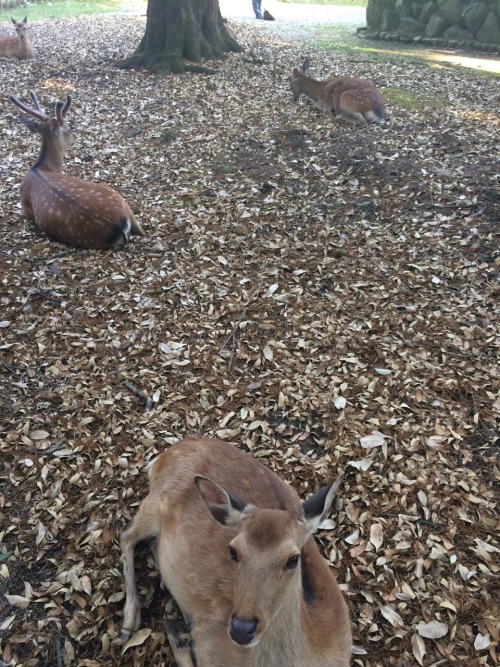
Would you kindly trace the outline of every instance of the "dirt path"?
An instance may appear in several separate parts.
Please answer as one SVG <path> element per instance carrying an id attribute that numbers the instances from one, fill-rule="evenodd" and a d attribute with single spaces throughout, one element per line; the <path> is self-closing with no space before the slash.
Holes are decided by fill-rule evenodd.
<path id="1" fill-rule="evenodd" d="M 325 24 L 342 25 L 349 29 L 353 29 L 366 24 L 366 8 L 362 7 L 291 4 L 279 2 L 275 0 L 263 0 L 262 7 L 269 10 L 276 19 L 276 22 L 259 22 L 264 29 L 286 35 L 288 37 L 295 36 L 301 38 L 311 34 L 311 28 L 316 25 Z M 257 22 L 253 13 L 251 0 L 219 0 L 222 15 L 226 18 L 241 21 Z"/>
<path id="2" fill-rule="evenodd" d="M 254 18 L 251 0 L 219 0 L 222 16 L 240 22 L 246 22 L 261 26 L 262 31 L 276 35 L 291 42 L 307 39 L 313 42 L 321 33 L 321 26 L 335 26 L 339 33 L 354 33 L 357 27 L 366 26 L 366 8 L 360 7 L 331 5 L 327 6 L 321 5 L 290 4 L 271 0 L 263 0 L 263 9 L 268 9 L 276 19 L 276 22 L 258 21 Z M 378 42 L 378 50 L 405 52 L 416 57 L 440 63 L 446 62 L 452 65 L 496 73 L 500 72 L 500 58 L 493 56 L 485 56 L 481 54 L 453 52 L 447 49 L 425 50 L 414 46 L 397 43 L 386 43 Z"/>

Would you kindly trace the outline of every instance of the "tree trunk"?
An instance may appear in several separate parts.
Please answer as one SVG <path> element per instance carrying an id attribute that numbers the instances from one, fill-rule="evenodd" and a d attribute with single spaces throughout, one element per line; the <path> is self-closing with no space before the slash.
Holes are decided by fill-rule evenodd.
<path id="1" fill-rule="evenodd" d="M 185 71 L 208 72 L 207 68 L 192 63 L 206 59 L 221 59 L 229 50 L 238 52 L 243 49 L 227 34 L 219 7 L 219 0 L 148 0 L 146 31 L 135 53 L 117 66 L 123 69 L 142 67 L 155 71 L 181 72 Z"/>

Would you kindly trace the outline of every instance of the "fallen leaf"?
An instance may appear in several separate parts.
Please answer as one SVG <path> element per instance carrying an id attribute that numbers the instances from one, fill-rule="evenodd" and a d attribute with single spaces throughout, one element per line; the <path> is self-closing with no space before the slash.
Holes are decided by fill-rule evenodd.
<path id="1" fill-rule="evenodd" d="M 416 629 L 419 635 L 422 637 L 433 639 L 438 639 L 444 636 L 448 633 L 449 629 L 446 623 L 434 620 L 427 623 L 421 623 L 416 626 Z"/>

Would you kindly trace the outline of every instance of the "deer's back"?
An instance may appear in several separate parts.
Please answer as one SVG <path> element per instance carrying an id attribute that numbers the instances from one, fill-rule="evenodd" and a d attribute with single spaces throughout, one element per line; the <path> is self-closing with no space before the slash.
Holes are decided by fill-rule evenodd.
<path id="1" fill-rule="evenodd" d="M 18 38 L 10 36 L 0 36 L 0 56 L 9 58 L 13 58 L 18 57 Z"/>
<path id="2" fill-rule="evenodd" d="M 35 169 L 30 169 L 23 180 L 21 187 L 21 201 L 25 214 L 33 220 L 41 230 L 47 234 L 72 245 L 90 248 L 105 248 L 111 245 L 108 240 L 112 234 L 114 226 L 120 224 L 121 218 L 128 218 L 134 225 L 135 219 L 129 207 L 119 194 L 106 184 L 96 184 L 63 174 Z"/>
<path id="3" fill-rule="evenodd" d="M 185 439 L 171 447 L 155 459 L 150 471 L 151 493 L 157 493 L 162 497 L 168 498 L 168 503 L 189 501 L 191 504 L 200 498 L 193 481 L 196 474 L 208 477 L 237 494 L 245 502 L 252 503 L 264 508 L 285 509 L 296 506 L 300 501 L 296 491 L 268 468 L 258 462 L 253 456 L 238 449 L 236 445 L 218 440 L 201 437 Z"/>
<path id="4" fill-rule="evenodd" d="M 283 481 L 249 455 L 237 449 L 235 445 L 211 439 L 200 438 L 183 440 L 170 448 L 155 460 L 150 470 L 152 504 L 160 509 L 161 523 L 158 550 L 163 555 L 159 565 L 163 579 L 186 615 L 192 616 L 191 609 L 195 607 L 213 615 L 220 614 L 226 621 L 226 615 L 232 604 L 231 587 L 226 585 L 233 575 L 232 563 L 227 554 L 228 544 L 236 534 L 237 530 L 220 524 L 211 517 L 194 483 L 195 474 L 207 477 L 236 494 L 247 503 L 252 503 L 260 507 L 284 509 L 298 505 L 299 499 L 297 493 Z M 218 590 L 218 595 L 214 597 L 214 590 Z"/>
<path id="5" fill-rule="evenodd" d="M 349 77 L 334 77 L 326 82 L 325 89 L 326 96 L 331 97 L 336 101 L 340 100 L 341 96 L 345 93 L 349 93 L 356 99 L 358 99 L 361 107 L 371 108 L 375 106 L 383 108 L 384 105 L 382 96 L 370 80 L 356 77 Z"/>

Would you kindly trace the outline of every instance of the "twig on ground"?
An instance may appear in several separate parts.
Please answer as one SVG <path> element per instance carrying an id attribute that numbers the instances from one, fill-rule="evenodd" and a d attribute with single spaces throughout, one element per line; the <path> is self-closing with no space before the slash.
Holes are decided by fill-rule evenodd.
<path id="1" fill-rule="evenodd" d="M 49 261 L 65 256 L 73 254 L 79 254 L 83 251 L 80 247 L 75 249 L 73 249 L 59 252 L 54 255 L 48 256 L 40 256 L 26 257 L 25 259 L 30 262 L 43 261 Z"/>
<path id="2" fill-rule="evenodd" d="M 56 634 L 54 639 L 55 643 L 55 651 L 56 655 L 57 667 L 64 667 L 62 652 L 61 642 L 61 638 L 59 634 Z"/>
<path id="3" fill-rule="evenodd" d="M 148 413 L 152 409 L 153 405 L 153 400 L 143 392 L 137 388 L 134 384 L 127 380 L 123 382 L 123 383 L 126 388 L 132 393 L 141 399 L 145 404 L 145 409 Z"/>
<path id="4" fill-rule="evenodd" d="M 251 302 L 248 302 L 244 307 L 241 314 L 239 319 L 233 328 L 229 336 L 228 336 L 221 349 L 221 353 L 225 349 L 231 340 L 231 352 L 228 363 L 228 371 L 232 376 L 232 367 L 236 351 L 237 339 L 237 333 L 239 329 L 241 323 L 244 319 L 246 315 L 247 310 Z"/>

